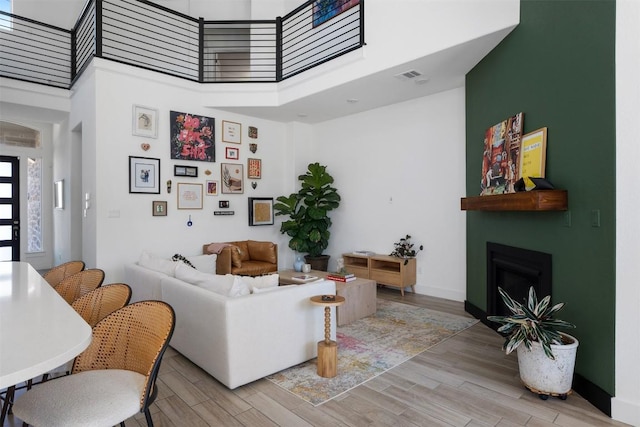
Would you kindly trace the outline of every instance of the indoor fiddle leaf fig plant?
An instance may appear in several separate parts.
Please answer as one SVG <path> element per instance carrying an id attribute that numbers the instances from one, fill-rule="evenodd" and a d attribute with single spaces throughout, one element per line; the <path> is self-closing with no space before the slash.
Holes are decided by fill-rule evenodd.
<path id="1" fill-rule="evenodd" d="M 290 218 L 282 223 L 280 231 L 290 237 L 289 247 L 295 251 L 307 254 L 311 257 L 319 257 L 328 246 L 330 235 L 329 229 L 332 223 L 327 213 L 339 206 L 341 199 L 335 187 L 333 188 L 334 178 L 326 171 L 326 167 L 316 162 L 308 165 L 307 173 L 298 176 L 301 186 L 300 190 L 287 196 L 277 197 L 274 206 L 275 215 L 284 215 Z"/>
<path id="2" fill-rule="evenodd" d="M 507 316 L 487 316 L 488 320 L 502 324 L 498 331 L 506 335 L 505 348 L 507 355 L 524 343 L 527 349 L 531 349 L 533 342 L 539 342 L 544 350 L 545 355 L 551 359 L 555 359 L 551 348 L 551 344 L 562 345 L 562 337 L 557 328 L 575 328 L 575 325 L 565 321 L 553 318 L 554 314 L 561 310 L 565 304 L 560 303 L 550 306 L 551 297 L 547 296 L 538 302 L 535 290 L 531 285 L 528 295 L 527 304 L 523 305 L 509 296 L 501 287 L 498 288 L 500 296 L 511 314 Z"/>

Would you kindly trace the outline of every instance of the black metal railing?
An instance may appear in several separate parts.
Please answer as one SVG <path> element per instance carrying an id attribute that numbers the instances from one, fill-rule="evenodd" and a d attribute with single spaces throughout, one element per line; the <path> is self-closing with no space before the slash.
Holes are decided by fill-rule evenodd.
<path id="1" fill-rule="evenodd" d="M 207 21 L 193 18 L 145 0 L 91 0 L 85 6 L 73 29 L 69 31 L 0 11 L 0 76 L 69 89 L 94 56 L 202 83 L 275 82 L 288 78 L 358 48 L 364 46 L 364 0 L 308 1 L 284 17 L 273 20 L 231 21 Z"/>

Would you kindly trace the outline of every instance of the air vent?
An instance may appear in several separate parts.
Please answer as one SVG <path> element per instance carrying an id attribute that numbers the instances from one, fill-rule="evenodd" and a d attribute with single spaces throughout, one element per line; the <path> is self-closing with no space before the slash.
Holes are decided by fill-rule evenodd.
<path id="1" fill-rule="evenodd" d="M 395 77 L 401 80 L 405 81 L 413 79 L 417 77 L 422 76 L 422 73 L 416 70 L 409 70 L 404 72 L 403 72 L 394 76 Z"/>

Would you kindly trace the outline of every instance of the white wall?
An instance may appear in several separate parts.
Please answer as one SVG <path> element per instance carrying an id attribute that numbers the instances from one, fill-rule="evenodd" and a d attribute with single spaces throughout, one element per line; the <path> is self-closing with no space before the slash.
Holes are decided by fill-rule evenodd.
<path id="1" fill-rule="evenodd" d="M 637 281 L 640 276 L 640 264 L 636 261 L 640 250 L 640 223 L 637 218 L 640 207 L 640 194 L 635 190 L 640 182 L 637 171 L 637 160 L 640 156 L 640 148 L 637 143 L 637 115 L 640 108 L 640 59 L 637 54 L 640 50 L 640 3 L 634 0 L 617 0 L 616 5 L 616 114 L 617 118 L 616 141 L 616 300 L 616 360 L 615 397 L 612 401 L 612 417 L 633 425 L 640 425 L 640 342 L 640 288 Z"/>
<path id="2" fill-rule="evenodd" d="M 342 253 L 357 250 L 369 250 L 387 255 L 394 249 L 393 244 L 408 233 L 416 245 L 423 244 L 425 249 L 417 255 L 417 292 L 462 301 L 465 297 L 466 269 L 466 236 L 465 215 L 460 209 L 460 197 L 465 191 L 464 132 L 464 89 L 460 88 L 434 95 L 319 124 L 312 127 L 313 145 L 309 151 L 299 155 L 308 162 L 317 161 L 327 165 L 343 200 L 339 208 L 331 214 L 333 225 L 328 253 L 333 256 L 329 266 L 335 269 L 335 261 Z"/>

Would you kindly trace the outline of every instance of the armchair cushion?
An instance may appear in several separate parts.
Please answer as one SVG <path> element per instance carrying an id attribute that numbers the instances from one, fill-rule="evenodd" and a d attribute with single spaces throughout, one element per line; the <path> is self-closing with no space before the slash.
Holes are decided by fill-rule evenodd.
<path id="1" fill-rule="evenodd" d="M 277 263 L 277 251 L 274 243 L 270 242 L 264 242 L 249 240 L 247 243 L 248 250 L 251 260 L 260 261 L 273 264 Z"/>

